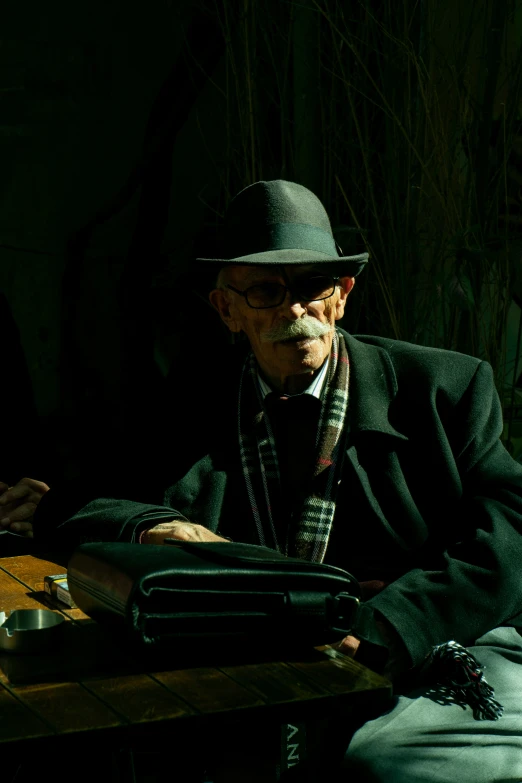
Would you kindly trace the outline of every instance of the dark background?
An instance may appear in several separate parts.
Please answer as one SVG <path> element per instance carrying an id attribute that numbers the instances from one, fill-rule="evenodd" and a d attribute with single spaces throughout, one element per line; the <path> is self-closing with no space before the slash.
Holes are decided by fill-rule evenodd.
<path id="1" fill-rule="evenodd" d="M 118 472 L 118 451 L 154 448 L 174 455 L 186 436 L 158 420 L 159 400 L 168 400 L 169 382 L 191 388 L 203 355 L 218 361 L 229 339 L 205 300 L 205 284 L 192 259 L 219 247 L 219 226 L 229 200 L 238 190 L 259 179 L 286 178 L 311 187 L 328 209 L 336 237 L 345 253 L 369 250 L 372 263 L 358 280 L 342 326 L 355 333 L 373 333 L 473 354 L 491 361 L 506 415 L 504 441 L 515 457 L 522 455 L 521 311 L 522 291 L 522 3 L 491 0 L 360 0 L 242 1 L 126 3 L 121 0 L 4 4 L 0 13 L 0 323 L 2 410 L 0 479 L 13 482 L 26 475 L 49 482 Z"/>

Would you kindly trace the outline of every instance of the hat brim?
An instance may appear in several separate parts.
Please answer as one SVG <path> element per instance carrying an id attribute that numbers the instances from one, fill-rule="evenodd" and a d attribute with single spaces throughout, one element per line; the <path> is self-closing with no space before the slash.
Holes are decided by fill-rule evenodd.
<path id="1" fill-rule="evenodd" d="M 299 249 L 279 249 L 233 258 L 196 258 L 197 262 L 214 266 L 219 265 L 223 267 L 230 265 L 302 265 L 311 263 L 324 265 L 329 268 L 334 267 L 348 276 L 357 276 L 363 269 L 368 262 L 369 256 L 368 252 L 350 256 L 330 256 L 317 251 L 310 251 Z"/>

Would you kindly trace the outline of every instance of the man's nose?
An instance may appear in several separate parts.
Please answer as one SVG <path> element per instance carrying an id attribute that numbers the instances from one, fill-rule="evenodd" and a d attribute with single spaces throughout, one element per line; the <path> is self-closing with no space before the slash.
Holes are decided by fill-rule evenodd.
<path id="1" fill-rule="evenodd" d="M 293 320 L 302 316 L 306 311 L 306 302 L 301 302 L 298 294 L 292 292 L 287 290 L 285 299 L 282 305 L 284 312 Z"/>

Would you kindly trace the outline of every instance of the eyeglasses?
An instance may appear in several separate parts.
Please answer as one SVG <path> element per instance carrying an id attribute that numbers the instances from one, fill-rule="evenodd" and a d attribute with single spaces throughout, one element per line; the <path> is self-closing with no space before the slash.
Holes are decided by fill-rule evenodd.
<path id="1" fill-rule="evenodd" d="M 300 279 L 290 286 L 275 282 L 269 282 L 251 286 L 242 291 L 228 284 L 225 287 L 244 297 L 248 306 L 254 309 L 266 309 L 279 306 L 284 302 L 288 291 L 297 299 L 308 302 L 326 299 L 333 295 L 336 287 L 339 283 L 340 278 L 320 275 Z"/>

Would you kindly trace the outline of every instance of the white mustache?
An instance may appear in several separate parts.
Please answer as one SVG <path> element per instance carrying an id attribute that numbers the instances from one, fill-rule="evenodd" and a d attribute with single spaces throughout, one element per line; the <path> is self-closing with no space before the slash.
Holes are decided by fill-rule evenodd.
<path id="1" fill-rule="evenodd" d="M 329 324 L 325 324 L 310 316 L 305 316 L 295 321 L 287 321 L 280 324 L 265 332 L 261 336 L 262 342 L 277 342 L 300 337 L 305 338 L 319 338 L 329 333 L 334 328 Z"/>

